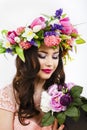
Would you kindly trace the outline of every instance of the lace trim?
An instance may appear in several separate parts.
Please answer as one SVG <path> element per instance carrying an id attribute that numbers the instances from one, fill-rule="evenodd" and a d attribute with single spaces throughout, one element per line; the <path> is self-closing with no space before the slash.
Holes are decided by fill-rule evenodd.
<path id="1" fill-rule="evenodd" d="M 11 98 L 10 94 L 12 90 L 11 86 L 10 88 L 9 86 L 9 90 L 8 92 L 8 87 L 4 87 L 6 88 L 0 90 L 0 108 L 13 112 L 15 112 L 15 104 L 13 100 L 12 98 L 11 100 L 12 96 Z"/>

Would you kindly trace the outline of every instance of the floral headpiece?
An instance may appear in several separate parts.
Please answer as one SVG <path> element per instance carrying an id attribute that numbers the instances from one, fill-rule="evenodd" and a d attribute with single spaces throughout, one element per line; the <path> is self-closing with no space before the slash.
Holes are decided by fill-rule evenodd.
<path id="1" fill-rule="evenodd" d="M 71 23 L 69 17 L 66 16 L 66 14 L 63 14 L 63 10 L 61 9 L 58 10 L 56 10 L 55 14 L 52 16 L 43 15 L 43 17 L 37 17 L 29 26 L 21 27 L 17 28 L 16 32 L 14 29 L 13 31 L 3 30 L 1 31 L 2 37 L 0 41 L 0 53 L 4 53 L 8 52 L 12 54 L 17 54 L 21 59 L 21 60 L 25 61 L 25 59 L 24 55 L 23 50 L 29 49 L 31 46 L 35 46 L 40 47 L 40 46 L 43 42 L 46 46 L 50 47 L 54 47 L 54 48 L 59 45 L 63 53 L 63 57 L 66 57 L 64 56 L 68 55 L 68 50 L 72 50 L 72 48 L 74 45 L 74 43 L 79 44 L 86 42 L 80 37 L 77 30 Z"/>

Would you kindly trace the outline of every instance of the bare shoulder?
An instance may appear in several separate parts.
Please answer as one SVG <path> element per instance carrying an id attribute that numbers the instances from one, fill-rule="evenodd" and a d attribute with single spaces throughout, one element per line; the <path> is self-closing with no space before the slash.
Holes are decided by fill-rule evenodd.
<path id="1" fill-rule="evenodd" d="M 14 122 L 13 124 L 14 120 L 14 113 L 3 109 L 0 109 L 0 130 L 13 130 L 13 126 Z"/>

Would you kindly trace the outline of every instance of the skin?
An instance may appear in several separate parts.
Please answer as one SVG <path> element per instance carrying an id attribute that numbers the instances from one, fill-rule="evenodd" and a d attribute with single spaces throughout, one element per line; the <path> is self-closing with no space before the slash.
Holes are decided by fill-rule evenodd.
<path id="1" fill-rule="evenodd" d="M 34 94 L 35 100 L 37 96 L 38 97 L 38 98 L 37 99 L 38 100 L 40 101 L 40 94 L 41 96 L 42 88 L 46 80 L 50 78 L 50 77 L 53 73 L 57 67 L 58 66 L 59 54 L 59 48 L 53 49 L 54 48 L 49 48 L 45 46 L 41 46 L 38 50 L 38 57 L 40 64 L 40 70 L 37 75 L 35 82 L 35 92 Z M 2 117 L 0 121 L 0 130 L 11 130 L 15 129 L 13 127 L 14 122 L 13 121 L 14 117 L 14 113 L 4 110 L 0 109 L 0 117 Z M 55 119 L 54 123 L 52 125 L 52 130 L 63 130 L 64 126 L 65 125 L 61 125 L 58 129 L 58 121 Z M 50 69 L 51 71 L 48 73 L 47 74 L 44 70 L 43 72 L 44 68 L 46 71 L 46 69 Z M 38 121 L 34 119 L 36 123 Z M 36 101 L 35 101 L 36 103 L 38 102 Z"/>

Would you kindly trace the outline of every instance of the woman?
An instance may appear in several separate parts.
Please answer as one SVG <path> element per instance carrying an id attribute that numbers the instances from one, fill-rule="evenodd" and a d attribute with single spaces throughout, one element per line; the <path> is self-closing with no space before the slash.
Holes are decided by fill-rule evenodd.
<path id="1" fill-rule="evenodd" d="M 0 48 L 1 53 L 10 52 L 11 54 L 15 53 L 18 55 L 16 61 L 16 65 L 17 71 L 11 85 L 7 86 L 4 88 L 0 90 L 0 118 L 1 116 L 0 125 L 0 129 L 3 130 L 57 130 L 61 130 L 65 129 L 63 124 L 59 126 L 58 125 L 58 121 L 55 119 L 53 123 L 51 125 L 47 126 L 42 126 L 41 122 L 44 115 L 44 112 L 40 109 L 41 94 L 43 91 L 48 90 L 49 86 L 56 83 L 59 85 L 64 85 L 65 81 L 65 74 L 63 68 L 63 61 L 62 61 L 65 56 L 67 56 L 69 50 L 72 50 L 73 42 L 74 39 L 78 38 L 78 34 L 76 30 L 71 24 L 68 18 L 62 18 L 62 9 L 58 9 L 60 10 L 57 10 L 55 16 L 50 17 L 50 19 L 46 20 L 42 17 L 37 18 L 33 21 L 31 25 L 27 27 L 21 27 L 19 28 L 15 31 L 2 31 L 2 34 L 6 34 L 5 41 L 3 39 Z"/>
<path id="2" fill-rule="evenodd" d="M 8 105 L 6 105 L 10 108 L 3 108 L 7 110 L 4 110 L 0 109 L 0 118 L 2 115 L 2 119 L 0 122 L 0 129 L 5 130 L 13 130 L 13 123 L 14 125 L 14 130 L 25 129 L 25 130 L 29 129 L 31 130 L 40 129 L 41 117 L 42 119 L 43 114 L 40 109 L 40 100 L 41 92 L 45 89 L 47 89 L 49 85 L 53 84 L 57 78 L 57 74 L 60 69 L 61 71 L 61 79 L 64 83 L 64 74 L 62 66 L 61 56 L 59 56 L 59 48 L 53 49 L 54 48 L 49 48 L 43 45 L 37 51 L 37 47 L 32 47 L 28 50 L 25 51 L 25 58 L 26 62 L 24 63 L 18 56 L 17 58 L 16 65 L 17 69 L 17 73 L 13 81 L 13 87 L 16 99 L 18 104 L 20 104 L 20 106 L 18 111 L 18 113 L 16 109 L 14 112 L 15 106 L 16 105 L 14 101 L 14 100 L 8 98 L 12 98 L 7 93 L 8 99 L 8 100 L 12 100 L 7 102 Z M 19 122 L 20 121 L 23 125 L 25 124 L 24 123 L 22 119 L 22 115 L 24 118 L 32 117 L 28 119 L 30 119 L 29 125 L 24 126 L 20 125 Z M 4 89 L 8 89 L 5 91 L 10 91 L 11 96 L 13 91 L 12 88 L 10 88 L 11 86 L 8 87 Z M 63 129 L 63 126 L 61 126 L 58 130 L 61 130 Z M 4 107 L 3 104 L 4 101 L 2 101 L 2 107 Z M 53 130 L 56 130 L 58 129 L 57 128 L 53 128 Z M 6 92 L 4 92 L 2 93 L 6 95 Z M 50 127 L 47 128 L 45 128 L 50 130 Z M 18 121 L 18 117 L 19 119 L 19 121 Z M 52 126 L 55 127 L 57 127 L 56 126 Z M 14 114 L 15 111 L 15 116 Z M 12 105 L 11 103 L 12 101 Z M 8 106 L 9 104 L 10 106 Z M 3 121 L 4 119 L 4 123 Z M 55 124 L 56 125 L 56 121 Z M 44 127 L 43 129 L 45 129 Z"/>

